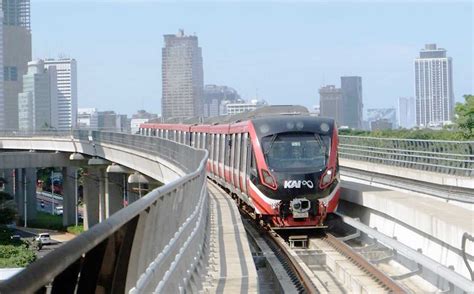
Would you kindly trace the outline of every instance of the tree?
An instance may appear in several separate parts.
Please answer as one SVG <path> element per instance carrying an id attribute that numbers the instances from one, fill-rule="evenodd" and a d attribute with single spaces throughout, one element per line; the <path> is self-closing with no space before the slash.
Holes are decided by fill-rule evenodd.
<path id="1" fill-rule="evenodd" d="M 12 223 L 15 219 L 16 215 L 15 205 L 13 199 L 13 197 L 8 193 L 1 191 L 0 192 L 0 225 L 3 224 L 8 224 Z"/>
<path id="2" fill-rule="evenodd" d="M 474 95 L 464 95 L 465 103 L 457 103 L 455 108 L 456 118 L 456 123 L 463 133 L 466 138 L 474 138 Z"/>

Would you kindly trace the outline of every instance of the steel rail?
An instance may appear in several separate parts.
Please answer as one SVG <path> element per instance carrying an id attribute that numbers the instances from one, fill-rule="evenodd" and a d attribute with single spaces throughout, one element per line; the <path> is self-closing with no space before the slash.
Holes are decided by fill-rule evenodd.
<path id="1" fill-rule="evenodd" d="M 381 282 L 389 292 L 394 293 L 404 293 L 408 291 L 402 287 L 391 278 L 370 263 L 362 256 L 342 241 L 330 234 L 327 234 L 323 239 L 332 247 L 337 251 L 349 259 L 360 268 L 365 271 L 375 279 Z"/>
<path id="2" fill-rule="evenodd" d="M 277 233 L 276 234 L 273 230 L 269 230 L 267 235 L 272 243 L 279 248 L 289 262 L 289 265 L 293 271 L 297 274 L 298 277 L 305 289 L 306 293 L 318 293 L 320 292 L 316 286 L 312 282 L 310 277 L 307 275 L 305 271 L 292 255 L 288 247 L 285 243 L 284 240 L 279 237 Z"/>
<path id="3" fill-rule="evenodd" d="M 397 253 L 402 255 L 411 260 L 412 260 L 425 268 L 441 277 L 451 283 L 456 287 L 467 293 L 472 293 L 474 290 L 474 283 L 463 276 L 450 269 L 415 250 L 381 233 L 358 221 L 352 218 L 336 212 L 335 214 L 341 217 L 342 221 L 347 224 L 376 239 L 381 243 L 397 251 Z"/>

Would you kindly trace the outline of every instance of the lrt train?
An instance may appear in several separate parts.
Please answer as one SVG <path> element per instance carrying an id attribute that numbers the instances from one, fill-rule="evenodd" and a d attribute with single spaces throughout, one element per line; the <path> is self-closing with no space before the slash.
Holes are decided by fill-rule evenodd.
<path id="1" fill-rule="evenodd" d="M 298 106 L 279 107 L 269 106 L 254 111 L 226 117 L 214 119 L 199 123 L 146 123 L 140 125 L 140 134 L 159 137 L 190 145 L 196 148 L 206 148 L 209 152 L 207 167 L 209 177 L 228 189 L 239 198 L 239 202 L 251 208 L 256 216 L 276 229 L 313 228 L 323 227 L 326 216 L 336 210 L 339 198 L 340 188 L 338 157 L 338 132 L 333 119 L 310 116 L 306 108 Z"/>

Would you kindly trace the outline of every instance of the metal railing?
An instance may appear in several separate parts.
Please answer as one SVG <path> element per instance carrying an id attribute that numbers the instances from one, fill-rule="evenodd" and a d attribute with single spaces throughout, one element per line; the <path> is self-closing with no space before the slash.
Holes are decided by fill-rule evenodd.
<path id="1" fill-rule="evenodd" d="M 386 138 L 382 138 L 351 136 L 340 136 L 339 151 L 340 158 L 355 160 L 380 164 L 401 167 L 426 171 L 469 177 L 474 176 L 474 141 L 452 141 L 430 140 L 421 140 Z"/>
<path id="2" fill-rule="evenodd" d="M 42 292 L 53 293 L 92 292 L 111 293 L 163 292 L 196 291 L 200 287 L 207 254 L 208 201 L 205 164 L 208 154 L 206 150 L 199 150 L 163 139 L 115 133 L 89 132 L 75 131 L 73 137 L 81 141 L 92 140 L 96 145 L 105 144 L 113 144 L 136 150 L 144 150 L 177 164 L 188 173 L 183 177 L 152 191 L 142 198 L 114 214 L 109 218 L 38 260 L 10 279 L 0 283 L 0 293 L 25 293 Z"/>

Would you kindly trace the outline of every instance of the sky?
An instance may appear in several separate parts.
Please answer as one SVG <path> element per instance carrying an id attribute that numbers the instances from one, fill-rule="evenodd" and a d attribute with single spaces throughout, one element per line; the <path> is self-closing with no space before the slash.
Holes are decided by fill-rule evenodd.
<path id="1" fill-rule="evenodd" d="M 462 95 L 474 92 L 474 34 L 474 2 L 435 1 L 403 2 L 369 1 L 305 1 L 301 2 L 285 1 L 224 1 L 216 2 L 182 1 L 178 3 L 170 1 L 127 1 L 31 0 L 31 12 L 34 59 L 53 58 L 62 56 L 76 58 L 78 65 L 78 107 L 97 107 L 100 111 L 109 110 L 131 115 L 141 108 L 154 113 L 161 113 L 161 49 L 163 45 L 163 35 L 176 33 L 181 28 L 188 34 L 197 34 L 203 55 L 204 83 L 231 86 L 245 99 L 263 98 L 271 104 L 298 104 L 310 107 L 319 103 L 318 89 L 323 85 L 333 84 L 340 87 L 340 76 L 353 75 L 362 76 L 364 108 L 396 107 L 398 96 L 414 96 L 414 83 L 413 62 L 426 43 L 435 43 L 444 48 L 453 59 L 454 90 L 456 101 L 463 101 Z"/>

